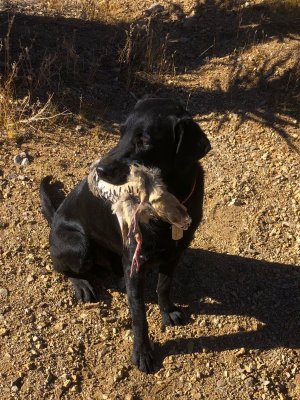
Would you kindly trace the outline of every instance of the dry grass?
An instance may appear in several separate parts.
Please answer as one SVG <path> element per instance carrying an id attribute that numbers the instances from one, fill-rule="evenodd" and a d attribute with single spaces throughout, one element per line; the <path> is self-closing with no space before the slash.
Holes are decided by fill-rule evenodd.
<path id="1" fill-rule="evenodd" d="M 277 24 L 278 27 L 283 26 L 290 26 L 288 25 L 300 26 L 300 4 L 299 0 L 265 0 L 265 4 L 268 6 L 270 13 L 271 18 L 271 22 Z"/>
<path id="2" fill-rule="evenodd" d="M 54 13 L 60 15 L 70 15 L 75 16 L 81 19 L 93 21 L 96 20 L 100 20 L 105 21 L 109 19 L 113 16 L 113 11 L 114 7 L 109 0 L 56 0 L 42 0 L 42 4 L 45 11 L 45 13 Z"/>
<path id="3" fill-rule="evenodd" d="M 33 77 L 33 72 L 28 48 L 23 49 L 17 61 L 12 61 L 10 41 L 10 36 L 14 21 L 14 16 L 9 21 L 7 34 L 3 40 L 0 52 L 4 57 L 4 66 L 2 75 L 0 75 L 0 131 L 7 138 L 11 140 L 18 140 L 28 129 L 35 130 L 45 123 L 55 121 L 59 116 L 66 115 L 66 112 L 58 112 L 52 102 L 53 95 L 48 95 L 48 99 L 43 102 L 36 98 L 35 101 L 33 95 L 34 91 L 41 81 L 49 80 L 49 70 L 53 60 L 49 60 L 46 56 L 43 61 L 34 82 Z M 28 89 L 26 95 L 21 97 L 17 95 L 16 91 L 17 83 L 26 80 Z"/>
<path id="4" fill-rule="evenodd" d="M 167 55 L 168 43 L 168 34 L 164 34 L 162 21 L 158 19 L 149 18 L 144 21 L 131 24 L 129 29 L 126 33 L 126 43 L 120 54 L 119 60 L 120 62 L 126 70 L 126 82 L 128 87 L 133 83 L 136 72 L 150 74 L 156 77 L 167 73 L 171 73 L 175 74 L 174 61 L 174 55 L 170 56 Z"/>
<path id="5" fill-rule="evenodd" d="M 281 8 L 286 10 L 290 10 L 299 9 L 300 7 L 299 0 L 265 0 L 267 4 L 268 4 L 273 7 L 278 9 Z"/>
<path id="6" fill-rule="evenodd" d="M 14 22 L 13 17 L 9 23 L 7 33 L 0 44 L 0 54 L 4 60 L 0 80 L 0 129 L 5 132 L 6 137 L 13 138 L 19 137 L 28 127 L 38 127 L 42 122 L 55 120 L 59 114 L 52 104 L 53 97 L 51 93 L 55 92 L 56 96 L 64 95 L 64 91 L 71 81 L 77 82 L 79 77 L 86 84 L 93 80 L 95 74 L 101 63 L 101 55 L 91 61 L 87 58 L 81 57 L 75 35 L 66 35 L 53 50 L 46 48 L 41 60 L 36 57 L 34 42 L 31 46 L 20 48 L 20 54 L 12 55 L 10 43 L 11 30 Z M 136 20 L 131 24 L 126 32 L 126 40 L 119 57 L 119 62 L 121 66 L 121 74 L 120 79 L 124 79 L 127 87 L 131 87 L 138 80 L 144 80 L 148 82 L 157 82 L 164 74 L 176 75 L 174 56 L 170 51 L 167 27 L 164 20 L 156 16 Z M 108 21 L 118 18 L 118 13 L 123 6 L 115 1 L 103 0 L 42 0 L 43 12 L 55 14 L 61 16 L 71 16 L 86 20 Z M 292 24 L 300 24 L 300 5 L 299 0 L 266 0 L 262 3 L 267 7 L 267 12 L 264 17 L 268 23 L 277 24 L 280 31 L 280 26 Z M 293 100 L 299 97 L 299 68 L 292 68 L 286 82 L 288 94 L 292 94 Z M 236 9 L 242 14 L 241 6 L 245 3 L 237 0 L 215 1 L 217 7 L 226 7 L 226 9 Z M 82 98 L 77 100 L 81 108 Z M 37 100 L 38 95 L 43 101 Z"/>

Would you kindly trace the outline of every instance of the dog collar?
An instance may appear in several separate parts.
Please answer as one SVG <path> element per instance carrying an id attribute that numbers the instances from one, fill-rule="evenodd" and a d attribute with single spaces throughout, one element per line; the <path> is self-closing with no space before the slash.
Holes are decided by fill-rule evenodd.
<path id="1" fill-rule="evenodd" d="M 184 205 L 190 198 L 194 192 L 195 190 L 197 181 L 198 173 L 196 173 L 194 178 L 193 183 L 191 190 L 187 196 L 185 197 L 183 201 L 181 201 L 181 205 L 182 204 Z"/>

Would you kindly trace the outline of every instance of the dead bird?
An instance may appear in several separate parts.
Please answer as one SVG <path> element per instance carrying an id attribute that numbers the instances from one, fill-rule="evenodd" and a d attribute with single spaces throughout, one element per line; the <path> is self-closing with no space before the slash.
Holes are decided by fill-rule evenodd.
<path id="1" fill-rule="evenodd" d="M 94 165 L 91 166 L 91 171 L 88 178 L 89 187 L 94 195 L 107 199 L 112 203 L 112 210 L 118 219 L 122 233 L 124 246 L 128 246 L 129 237 L 133 235 L 137 244 L 133 258 L 131 268 L 131 277 L 134 270 L 139 271 L 139 259 L 142 246 L 142 235 L 139 226 L 140 223 L 147 224 L 151 218 L 160 219 L 172 225 L 172 236 L 174 240 L 180 240 L 183 234 L 183 230 L 187 230 L 192 221 L 186 210 L 186 207 L 181 204 L 177 198 L 168 191 L 166 186 L 161 179 L 160 170 L 156 168 L 148 168 L 142 165 L 136 164 L 130 165 L 130 172 L 126 183 L 118 186 L 110 184 L 102 180 L 97 180 Z"/>

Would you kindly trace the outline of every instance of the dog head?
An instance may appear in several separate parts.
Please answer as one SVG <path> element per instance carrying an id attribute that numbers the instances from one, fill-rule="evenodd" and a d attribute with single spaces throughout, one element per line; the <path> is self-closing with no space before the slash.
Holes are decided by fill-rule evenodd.
<path id="1" fill-rule="evenodd" d="M 183 107 L 179 101 L 161 98 L 148 98 L 143 100 L 138 101 L 133 110 L 123 125 L 121 125 L 121 133 L 119 143 L 97 163 L 96 168 L 99 179 L 115 185 L 120 185 L 126 182 L 129 171 L 129 166 L 135 163 L 141 164 L 150 167 L 160 168 L 163 178 L 176 169 L 183 170 L 189 167 L 207 154 L 211 147 L 208 139 L 202 130 L 193 120 L 191 116 Z"/>

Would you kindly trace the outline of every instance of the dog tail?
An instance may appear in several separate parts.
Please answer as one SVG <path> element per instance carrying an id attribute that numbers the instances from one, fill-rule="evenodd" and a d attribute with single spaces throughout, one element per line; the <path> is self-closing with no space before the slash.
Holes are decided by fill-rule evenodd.
<path id="1" fill-rule="evenodd" d="M 57 209 L 64 199 L 64 194 L 63 196 L 59 187 L 58 189 L 59 182 L 55 182 L 51 184 L 52 176 L 47 176 L 42 179 L 40 186 L 40 191 L 41 209 L 42 213 L 50 225 L 51 225 L 54 215 Z M 57 192 L 54 194 L 53 192 Z"/>

